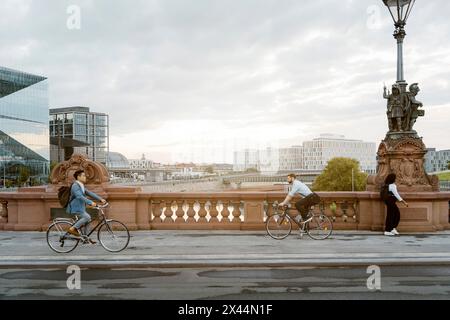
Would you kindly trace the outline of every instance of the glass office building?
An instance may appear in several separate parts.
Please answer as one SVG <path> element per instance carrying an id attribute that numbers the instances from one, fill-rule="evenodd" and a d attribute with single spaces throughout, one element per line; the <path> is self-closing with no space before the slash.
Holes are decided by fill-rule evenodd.
<path id="1" fill-rule="evenodd" d="M 38 184 L 46 182 L 49 174 L 49 149 L 48 114 L 49 107 L 48 102 L 48 80 L 44 77 L 10 69 L 0 66 L 0 158 L 1 162 L 0 181 L 8 180 L 16 183 L 19 175 L 31 177 L 29 181 Z"/>
<path id="2" fill-rule="evenodd" d="M 50 117 L 49 121 L 50 129 L 50 139 L 51 145 L 50 158 L 52 162 L 60 162 L 69 158 L 74 153 L 85 154 L 91 160 L 107 164 L 109 146 L 108 123 L 108 115 L 103 113 L 91 112 L 88 107 L 70 107 L 66 108 L 60 108 L 50 109 Z"/>

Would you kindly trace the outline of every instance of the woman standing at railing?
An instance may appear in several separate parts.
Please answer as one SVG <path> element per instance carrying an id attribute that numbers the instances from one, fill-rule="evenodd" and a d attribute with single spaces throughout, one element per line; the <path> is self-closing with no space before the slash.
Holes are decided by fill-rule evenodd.
<path id="1" fill-rule="evenodd" d="M 408 208 L 408 203 L 402 199 L 397 190 L 397 187 L 395 183 L 396 177 L 397 176 L 393 173 L 387 175 L 385 179 L 385 184 L 382 188 L 386 188 L 387 194 L 386 198 L 384 196 L 384 201 L 387 207 L 387 212 L 385 226 L 385 230 L 384 235 L 389 236 L 400 235 L 396 229 L 400 221 L 400 212 L 398 207 L 396 203 L 398 201 L 402 202 Z"/>

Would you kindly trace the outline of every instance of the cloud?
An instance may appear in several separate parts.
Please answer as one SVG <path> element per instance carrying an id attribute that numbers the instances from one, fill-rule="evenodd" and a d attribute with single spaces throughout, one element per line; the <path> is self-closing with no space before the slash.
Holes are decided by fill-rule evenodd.
<path id="1" fill-rule="evenodd" d="M 5 66 L 44 75 L 49 78 L 51 107 L 86 105 L 93 110 L 110 114 L 111 150 L 121 152 L 130 157 L 175 152 L 186 149 L 186 138 L 200 141 L 205 134 L 218 144 L 239 139 L 239 135 L 271 143 L 276 139 L 294 141 L 328 132 L 344 134 L 350 138 L 379 142 L 386 132 L 385 101 L 382 97 L 383 81 L 388 86 L 395 81 L 396 65 L 395 41 L 392 36 L 393 26 L 387 11 L 379 1 L 285 0 L 209 0 L 55 1 L 8 1 L 0 2 L 0 36 L 2 40 L 0 59 Z M 408 82 L 419 82 L 422 90 L 418 99 L 424 102 L 427 116 L 416 122 L 429 147 L 449 148 L 442 126 L 433 125 L 435 120 L 450 117 L 449 101 L 450 49 L 450 28 L 445 14 L 450 8 L 448 0 L 417 2 L 406 27 L 405 54 L 405 74 Z M 66 28 L 67 7 L 74 4 L 81 8 L 81 30 L 70 30 Z"/>

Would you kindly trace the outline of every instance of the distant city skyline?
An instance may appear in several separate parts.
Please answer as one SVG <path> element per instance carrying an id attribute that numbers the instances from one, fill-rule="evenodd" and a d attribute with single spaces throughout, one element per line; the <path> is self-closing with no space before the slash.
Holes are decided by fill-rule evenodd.
<path id="1" fill-rule="evenodd" d="M 43 74 L 48 78 L 50 109 L 78 105 L 110 115 L 110 150 L 122 153 L 129 159 L 138 158 L 144 153 L 155 162 L 187 162 L 191 159 L 231 163 L 233 151 L 240 146 L 287 146 L 299 144 L 327 132 L 344 135 L 348 138 L 380 143 L 387 131 L 386 102 L 382 97 L 383 83 L 389 88 L 396 76 L 396 48 L 391 18 L 381 1 L 344 1 L 208 0 L 95 1 L 84 0 L 58 1 L 5 0 L 0 3 L 0 35 L 2 42 L 0 57 L 3 66 L 36 74 Z M 450 38 L 450 29 L 445 12 L 450 12 L 450 2 L 442 0 L 416 2 L 414 13 L 406 26 L 407 37 L 404 44 L 404 64 L 406 81 L 410 84 L 418 81 L 421 91 L 417 98 L 424 103 L 425 116 L 417 121 L 415 128 L 428 148 L 449 149 L 448 122 L 450 114 L 450 42 L 441 40 Z M 68 28 L 68 19 L 72 17 L 70 6 L 79 8 L 79 28 Z"/>

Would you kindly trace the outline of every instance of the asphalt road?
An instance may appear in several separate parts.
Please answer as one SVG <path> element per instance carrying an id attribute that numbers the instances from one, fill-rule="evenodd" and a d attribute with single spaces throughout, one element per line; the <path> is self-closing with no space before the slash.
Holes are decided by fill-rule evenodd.
<path id="1" fill-rule="evenodd" d="M 317 268 L 312 267 L 282 268 L 171 268 L 158 269 L 154 268 L 124 269 L 80 269 L 81 289 L 68 290 L 67 279 L 74 274 L 68 274 L 66 269 L 0 269 L 0 299 L 159 299 L 169 300 L 176 299 L 264 299 L 268 300 L 281 299 L 412 299 L 450 299 L 450 268 L 443 266 L 382 266 L 380 270 L 381 280 L 381 289 L 368 290 L 367 280 L 372 274 L 367 273 L 367 267 Z"/>

